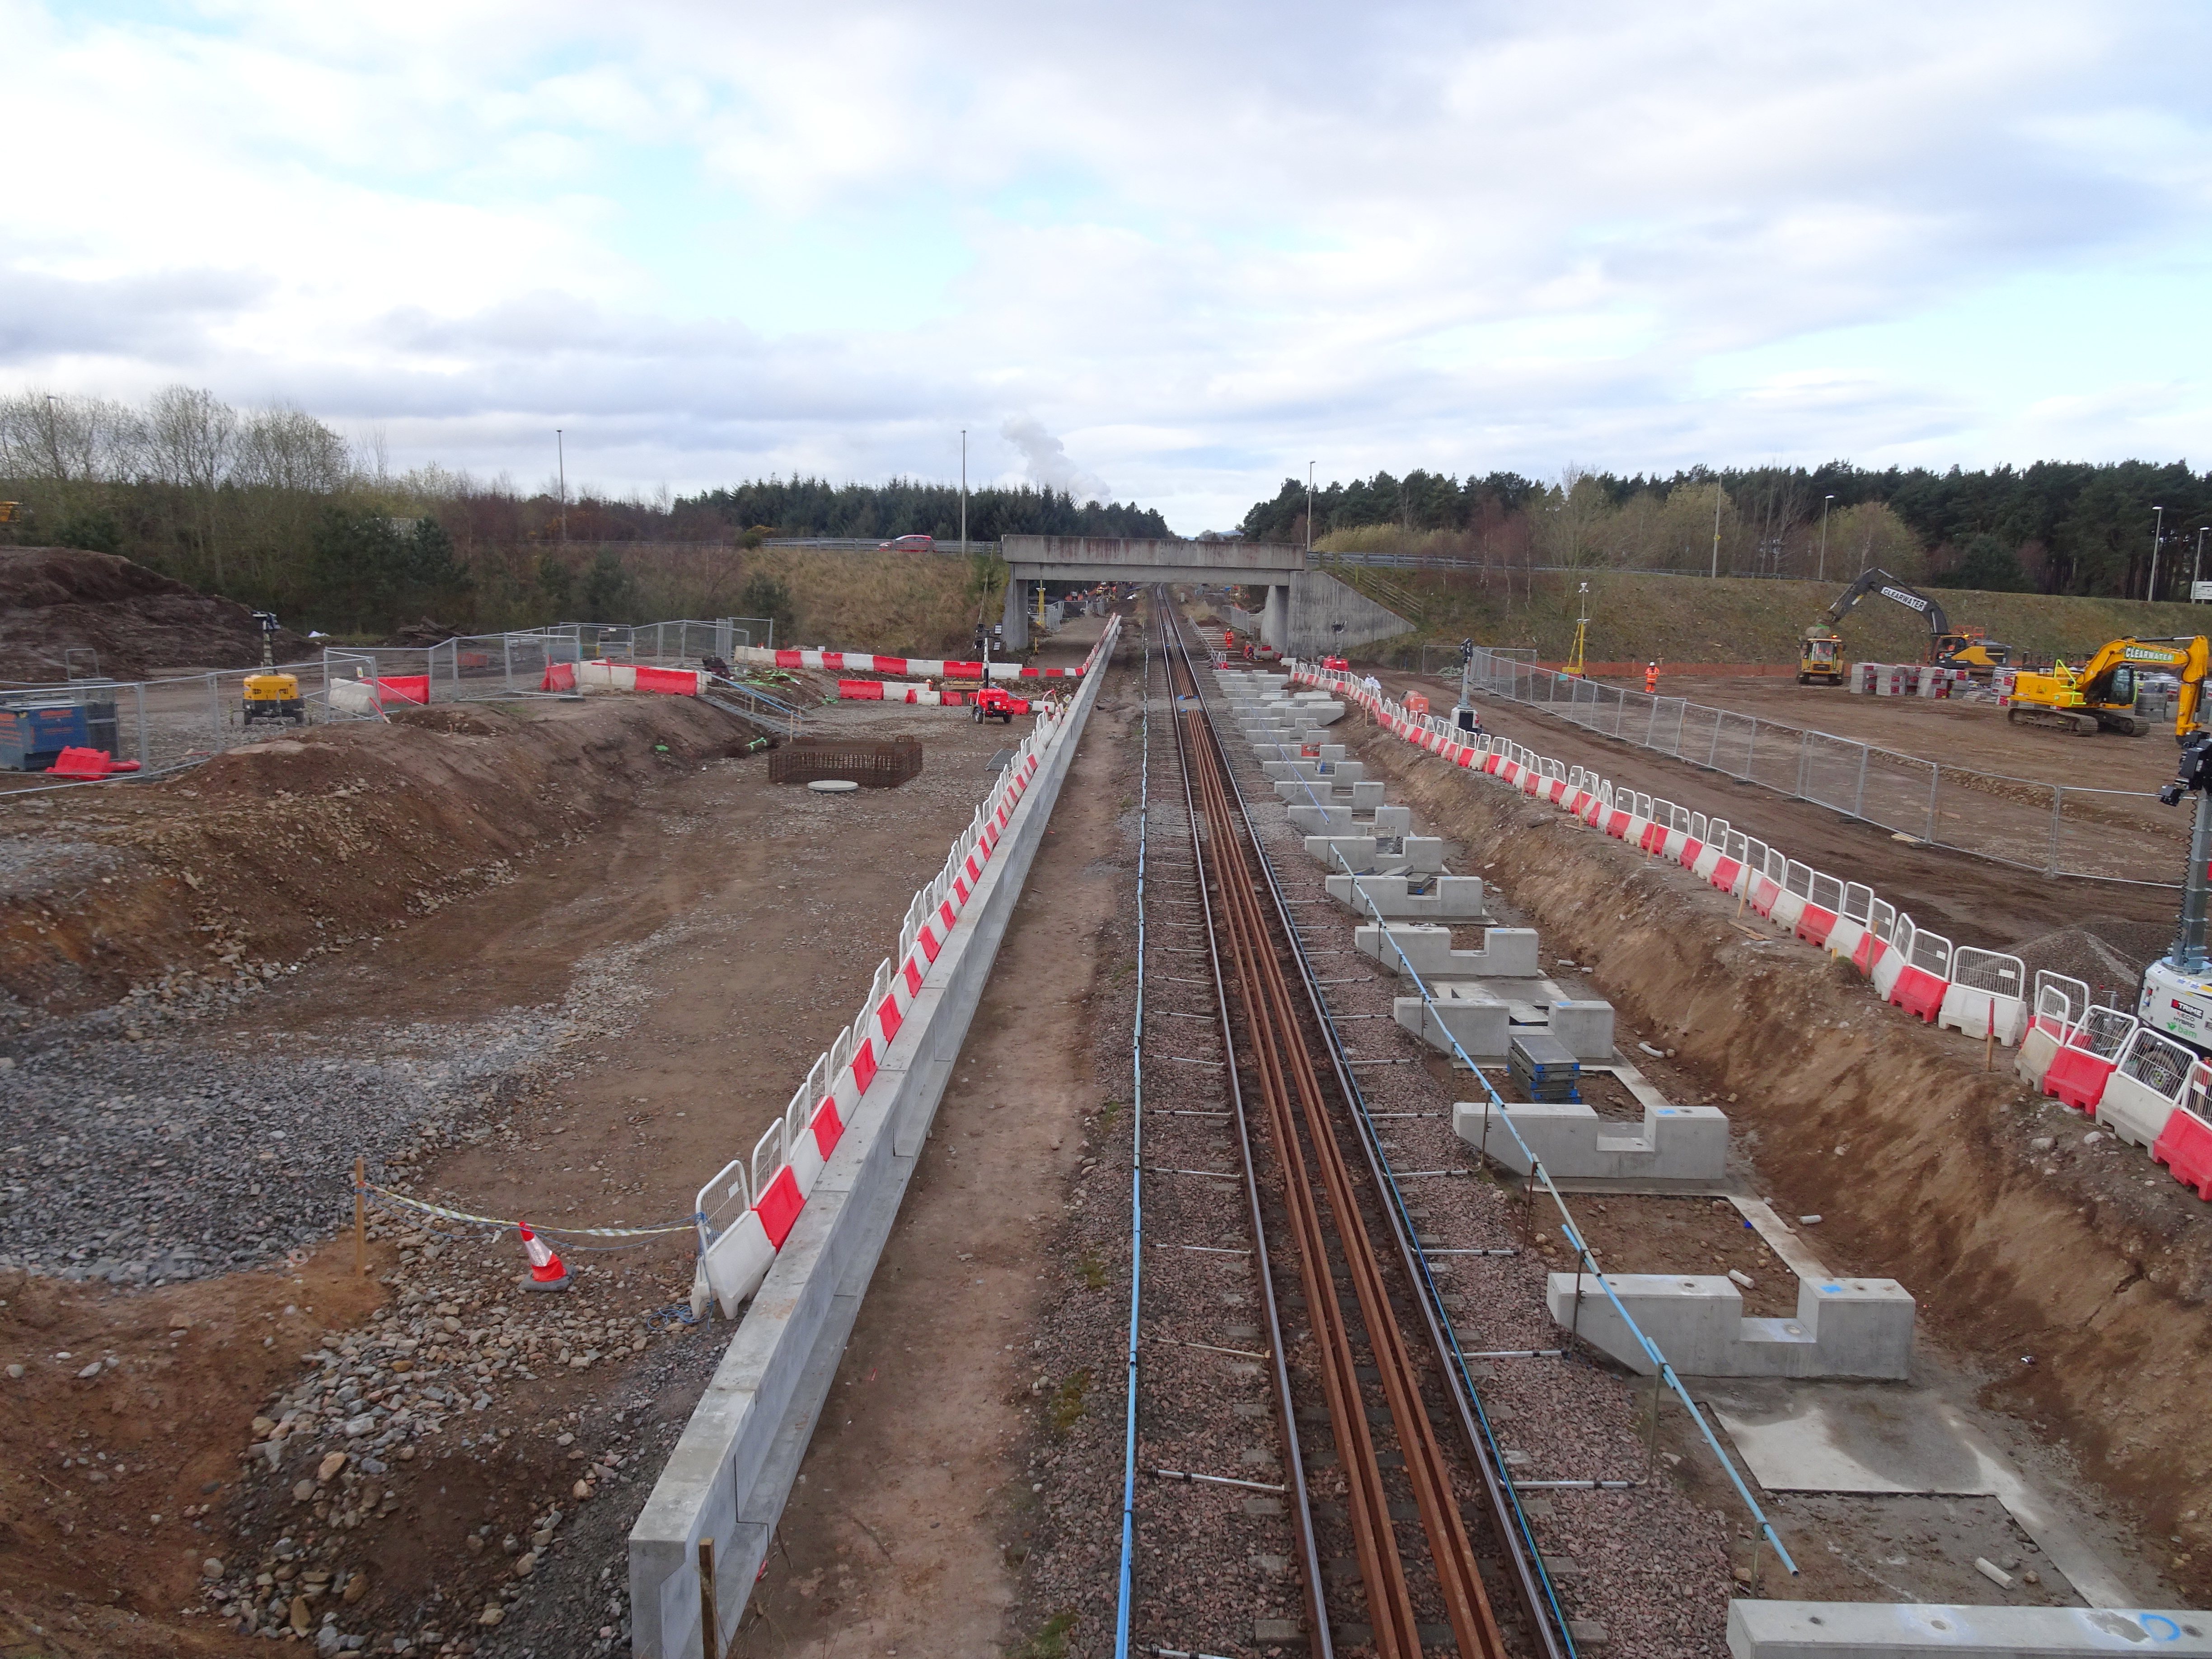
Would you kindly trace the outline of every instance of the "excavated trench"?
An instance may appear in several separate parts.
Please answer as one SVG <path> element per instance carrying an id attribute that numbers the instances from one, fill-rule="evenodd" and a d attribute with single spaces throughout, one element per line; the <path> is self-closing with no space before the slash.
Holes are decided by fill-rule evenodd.
<path id="1" fill-rule="evenodd" d="M 2139 1152 L 2082 1149 L 2087 1123 L 2024 1087 L 2002 1048 L 1986 1073 L 1984 1043 L 1924 1027 L 1881 1002 L 1850 964 L 1737 920 L 1737 902 L 1701 881 L 1486 781 L 1474 780 L 1373 727 L 1343 732 L 1359 757 L 1442 833 L 1460 838 L 1540 933 L 1546 952 L 1589 965 L 1628 1024 L 1662 1036 L 1714 1103 L 1726 1103 L 1737 1140 L 1781 1209 L 1822 1216 L 1821 1250 L 1856 1273 L 1895 1277 L 1916 1295 L 1923 1326 L 1984 1378 L 1980 1399 L 2072 1450 L 2085 1474 L 2131 1509 L 2145 1536 L 2176 1535 L 2172 1577 L 2200 1604 L 2212 1581 L 2202 1563 L 2212 1528 L 2199 1514 L 2212 1458 L 2212 1416 L 2203 1409 L 2201 1380 L 2212 1357 L 2212 1213 Z M 2094 888 L 2052 896 L 2052 928 L 2079 920 Z"/>

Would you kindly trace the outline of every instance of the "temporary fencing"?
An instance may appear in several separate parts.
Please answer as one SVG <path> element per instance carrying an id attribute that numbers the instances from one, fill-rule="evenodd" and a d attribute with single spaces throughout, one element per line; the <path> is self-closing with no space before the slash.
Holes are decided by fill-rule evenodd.
<path id="1" fill-rule="evenodd" d="M 1084 668 L 1039 667 L 1008 661 L 927 659 L 883 655 L 866 652 L 799 649 L 742 648 L 735 650 L 729 659 L 753 665 L 783 669 L 977 680 L 1013 680 L 1027 678 L 1080 678 Z"/>
<path id="2" fill-rule="evenodd" d="M 2212 1122 L 2182 1104 L 2194 1053 L 2144 1030 L 2130 1013 L 2087 1004 L 2088 987 L 2066 976 L 2039 973 L 2032 984 L 2018 956 L 1956 945 L 1878 897 L 1868 885 L 1829 876 L 1720 821 L 1613 783 L 1584 767 L 1568 768 L 1495 733 L 1468 733 L 1368 690 L 1350 673 L 1286 662 L 1293 684 L 1324 689 L 1364 708 L 1378 723 L 1417 747 L 1532 795 L 1539 791 L 1523 780 L 1560 779 L 1556 802 L 1567 814 L 1648 853 L 1668 857 L 1828 953 L 1850 960 L 1884 1000 L 1923 1020 L 2022 1049 L 2015 1070 L 2067 1105 L 2105 1118 L 2101 1103 L 2118 1085 L 2110 1121 L 2117 1136 L 2148 1148 L 2180 1179 L 2212 1201 L 2212 1126 L 2205 1128 L 2200 1162 L 2194 1125 Z M 1571 681 L 1565 706 L 1602 712 L 1638 694 Z M 1526 680 L 1528 664 L 1506 665 Z"/>
<path id="3" fill-rule="evenodd" d="M 1554 672 L 1496 651 L 1477 648 L 1469 668 L 1471 684 L 1489 695 L 1523 703 L 1605 735 L 1929 842 L 2039 872 L 2172 887 L 2172 836 L 2151 793 L 2054 785 L 1946 764 L 1796 726 Z M 1948 677 L 1931 683 L 1956 689 Z"/>

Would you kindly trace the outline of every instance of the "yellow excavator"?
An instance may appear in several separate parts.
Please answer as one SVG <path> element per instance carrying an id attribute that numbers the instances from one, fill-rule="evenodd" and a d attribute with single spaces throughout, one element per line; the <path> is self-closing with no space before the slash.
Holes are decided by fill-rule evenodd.
<path id="1" fill-rule="evenodd" d="M 1820 620 L 1802 633 L 1798 677 L 1800 685 L 1822 679 L 1832 684 L 1842 684 L 1847 671 L 1836 625 L 1871 592 L 1920 614 L 1930 630 L 1923 661 L 1937 665 L 1965 668 L 1976 678 L 1985 679 L 2009 660 L 2007 646 L 1987 639 L 1984 630 L 1971 627 L 1952 628 L 1941 605 L 1884 570 L 1877 568 L 1866 570 L 1831 604 Z"/>
<path id="2" fill-rule="evenodd" d="M 2131 736 L 2148 735 L 2152 722 L 2136 711 L 2138 670 L 2149 667 L 2172 672 L 2180 683 L 2174 730 L 2178 738 L 2191 732 L 2212 651 L 2204 635 L 2154 639 L 2122 638 L 2107 642 L 2077 669 L 2058 661 L 2049 672 L 2022 671 L 2016 677 L 2007 717 L 2010 721 L 2089 736 L 2106 730 Z"/>

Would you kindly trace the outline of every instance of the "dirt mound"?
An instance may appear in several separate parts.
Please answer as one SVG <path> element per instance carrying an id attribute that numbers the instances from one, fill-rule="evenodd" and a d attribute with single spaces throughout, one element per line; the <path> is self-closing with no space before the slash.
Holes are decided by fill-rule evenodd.
<path id="1" fill-rule="evenodd" d="M 463 636 L 464 630 L 425 617 L 416 622 L 400 626 L 383 642 L 388 646 L 421 648 L 436 646 L 452 639 Z"/>
<path id="2" fill-rule="evenodd" d="M 243 983 L 353 937 L 373 936 L 510 874 L 515 863 L 574 835 L 627 802 L 647 781 L 742 748 L 753 734 L 716 708 L 687 698 L 608 697 L 580 706 L 532 704 L 521 714 L 489 704 L 413 711 L 389 724 L 327 726 L 229 751 L 167 781 L 34 798 L 0 817 L 0 985 L 18 1014 L 80 1012 L 132 991 L 167 997 L 189 980 Z"/>
<path id="3" fill-rule="evenodd" d="M 2023 942 L 2014 947 L 2031 975 L 2045 969 L 2081 980 L 2107 1005 L 2124 1009 L 2130 1007 L 2147 965 L 2166 953 L 2172 940 L 2172 925 L 2097 917 Z"/>
<path id="4" fill-rule="evenodd" d="M 0 548 L 0 680 L 46 684 L 67 678 L 68 651 L 85 647 L 98 653 L 98 673 L 117 678 L 146 678 L 152 671 L 179 665 L 238 667 L 260 661 L 262 637 L 247 606 L 204 593 L 127 559 L 103 553 L 65 548 Z M 279 659 L 301 659 L 314 650 L 307 638 L 285 629 L 275 640 Z"/>

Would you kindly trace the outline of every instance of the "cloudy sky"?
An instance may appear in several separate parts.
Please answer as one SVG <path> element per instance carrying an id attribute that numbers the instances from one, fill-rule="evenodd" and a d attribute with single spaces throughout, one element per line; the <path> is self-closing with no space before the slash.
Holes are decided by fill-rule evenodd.
<path id="1" fill-rule="evenodd" d="M 2212 464 L 2207 295 L 2212 295 L 2212 15 L 2199 3 L 1759 3 L 1278 4 L 744 3 L 300 0 L 0 0 L 15 154 L 0 249 L 0 386 L 135 396 L 180 380 L 242 404 L 289 399 L 356 434 L 381 428 L 392 456 L 538 482 L 565 428 L 572 485 L 684 490 L 773 471 L 955 478 L 964 425 L 976 480 L 1030 477 L 1158 505 L 1180 532 L 1226 526 L 1292 473 L 1617 468 L 1848 458 L 1869 465 L 2147 456 Z"/>

